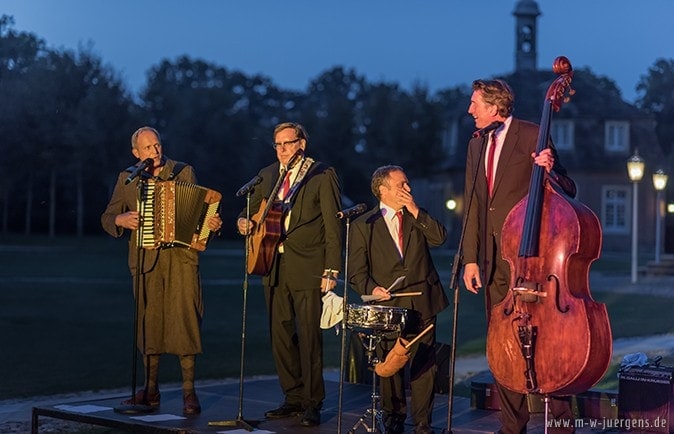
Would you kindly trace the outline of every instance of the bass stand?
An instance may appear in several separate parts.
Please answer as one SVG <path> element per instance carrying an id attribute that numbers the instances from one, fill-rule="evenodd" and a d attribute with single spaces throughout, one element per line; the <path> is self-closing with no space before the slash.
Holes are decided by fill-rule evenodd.
<path id="1" fill-rule="evenodd" d="M 207 425 L 212 426 L 238 427 L 250 432 L 254 430 L 253 424 L 258 424 L 252 421 L 246 421 L 243 417 L 243 396 L 244 374 L 246 323 L 247 301 L 247 295 L 249 276 L 247 267 L 249 258 L 250 243 L 251 231 L 245 236 L 245 257 L 244 264 L 243 297 L 241 339 L 240 373 L 239 384 L 238 413 L 237 418 L 233 420 L 213 421 L 209 421 Z M 246 220 L 250 223 L 250 202 L 252 187 L 247 191 L 246 202 Z"/>
<path id="2" fill-rule="evenodd" d="M 374 367 L 379 361 L 375 354 L 376 347 L 381 340 L 381 335 L 375 332 L 365 335 L 367 339 L 367 344 L 363 343 L 366 351 L 368 362 L 372 369 L 372 382 L 371 407 L 367 409 L 356 423 L 348 432 L 348 434 L 354 434 L 358 427 L 363 426 L 368 433 L 384 433 L 385 431 L 383 420 L 383 411 L 377 408 L 379 402 L 380 396 L 377 392 L 377 375 Z"/>
<path id="3" fill-rule="evenodd" d="M 452 334 L 451 338 L 448 383 L 448 402 L 447 425 L 446 429 L 443 429 L 443 434 L 452 434 L 453 401 L 454 393 L 455 371 L 456 350 L 458 323 L 459 292 L 459 276 L 462 268 L 463 244 L 465 237 L 467 217 L 472 205 L 473 200 L 475 196 L 475 186 L 479 170 L 476 167 L 472 182 L 472 189 L 464 217 L 462 227 L 458 248 L 455 254 L 451 274 L 451 279 L 449 287 L 454 291 L 454 309 L 452 323 Z M 487 137 L 486 134 L 483 138 L 479 154 L 478 161 L 482 160 L 484 155 L 487 143 Z"/>
<path id="4" fill-rule="evenodd" d="M 145 291 L 145 280 L 140 278 L 143 274 L 144 254 L 144 249 L 141 247 L 142 243 L 142 229 L 144 216 L 140 209 L 137 209 L 139 216 L 138 228 L 136 230 L 136 255 L 135 294 L 133 332 L 132 347 L 131 398 L 131 404 L 123 404 L 114 408 L 114 412 L 124 414 L 141 414 L 154 412 L 156 408 L 146 405 L 136 403 L 137 362 L 137 352 L 139 312 L 140 306 L 141 282 Z M 139 208 L 146 198 L 146 183 L 144 178 L 147 172 L 142 172 L 138 178 L 137 186 L 138 208 Z M 147 366 L 150 363 L 143 363 Z"/>

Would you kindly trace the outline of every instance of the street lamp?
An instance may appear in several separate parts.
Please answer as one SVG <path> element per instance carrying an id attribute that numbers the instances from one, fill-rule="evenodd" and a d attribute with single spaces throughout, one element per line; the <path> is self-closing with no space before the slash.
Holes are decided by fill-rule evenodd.
<path id="1" fill-rule="evenodd" d="M 630 180 L 633 184 L 633 196 L 632 200 L 633 204 L 632 221 L 632 249 L 631 272 L 631 282 L 636 284 L 637 278 L 637 245 L 638 239 L 637 235 L 638 227 L 638 184 L 641 180 L 643 178 L 645 165 L 644 160 L 638 155 L 638 151 L 635 149 L 635 153 L 628 159 L 627 163 L 628 175 Z"/>
<path id="2" fill-rule="evenodd" d="M 652 175 L 654 188 L 656 189 L 656 215 L 655 238 L 655 263 L 660 264 L 660 256 L 662 244 L 661 241 L 662 219 L 664 212 L 664 207 L 662 201 L 663 190 L 666 188 L 668 177 L 661 168 L 659 169 Z"/>

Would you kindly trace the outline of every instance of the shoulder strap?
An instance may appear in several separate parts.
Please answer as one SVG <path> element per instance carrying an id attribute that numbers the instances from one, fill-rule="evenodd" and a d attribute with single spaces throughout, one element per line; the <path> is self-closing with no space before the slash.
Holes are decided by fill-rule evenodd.
<path id="1" fill-rule="evenodd" d="M 187 166 L 187 164 L 183 162 L 177 161 L 173 168 L 171 173 L 169 175 L 168 180 L 172 180 L 177 177 L 180 172 Z"/>
<path id="2" fill-rule="evenodd" d="M 304 184 L 306 175 L 314 170 L 321 163 L 314 164 L 315 161 L 311 158 L 307 157 L 303 161 L 296 178 L 293 184 L 287 194 L 284 200 L 285 203 L 294 203 L 295 194 L 302 186 Z"/>

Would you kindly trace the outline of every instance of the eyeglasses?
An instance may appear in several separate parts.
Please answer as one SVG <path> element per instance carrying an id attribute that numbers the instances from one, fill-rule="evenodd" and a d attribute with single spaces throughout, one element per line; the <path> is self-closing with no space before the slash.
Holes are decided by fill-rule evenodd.
<path id="1" fill-rule="evenodd" d="M 300 138 L 296 138 L 296 139 L 289 141 L 273 143 L 272 146 L 275 149 L 279 147 L 283 148 L 284 149 L 289 146 L 294 144 L 300 141 L 302 139 Z"/>

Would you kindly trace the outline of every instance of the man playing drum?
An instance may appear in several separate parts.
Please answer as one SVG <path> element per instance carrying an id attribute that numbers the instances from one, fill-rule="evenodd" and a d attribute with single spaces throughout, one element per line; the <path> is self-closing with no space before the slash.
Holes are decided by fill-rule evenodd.
<path id="1" fill-rule="evenodd" d="M 413 338 L 432 325 L 431 331 L 423 335 L 410 349 L 410 368 L 411 414 L 416 433 L 432 433 L 431 422 L 434 398 L 434 387 L 436 371 L 435 331 L 436 315 L 448 306 L 448 301 L 433 263 L 429 248 L 442 245 L 446 239 L 446 229 L 442 224 L 416 205 L 404 170 L 398 166 L 382 166 L 372 174 L 371 189 L 380 204 L 358 218 L 353 223 L 349 241 L 351 246 L 348 259 L 350 284 L 359 294 L 367 296 L 379 305 L 378 310 L 402 308 L 408 310 L 402 333 L 406 339 Z M 389 377 L 379 379 L 386 433 L 403 433 L 407 410 L 404 379 L 402 370 Z M 398 339 L 398 332 L 386 331 L 376 351 L 379 359 L 383 361 Z M 396 285 L 391 285 L 402 276 Z"/>

